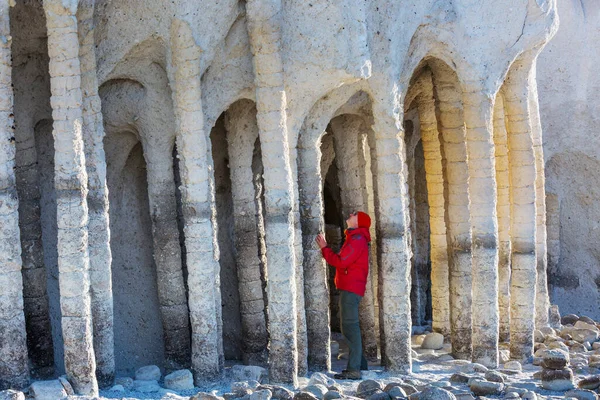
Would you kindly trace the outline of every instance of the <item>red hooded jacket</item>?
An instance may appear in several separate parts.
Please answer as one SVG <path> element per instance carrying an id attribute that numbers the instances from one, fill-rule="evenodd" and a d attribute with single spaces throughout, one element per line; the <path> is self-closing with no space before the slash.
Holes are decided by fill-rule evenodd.
<path id="1" fill-rule="evenodd" d="M 346 239 L 338 255 L 328 246 L 321 249 L 323 256 L 328 264 L 336 268 L 335 281 L 336 288 L 354 293 L 362 297 L 365 292 L 369 267 L 369 243 L 371 239 L 368 228 L 360 227 L 359 228 L 346 230 Z"/>

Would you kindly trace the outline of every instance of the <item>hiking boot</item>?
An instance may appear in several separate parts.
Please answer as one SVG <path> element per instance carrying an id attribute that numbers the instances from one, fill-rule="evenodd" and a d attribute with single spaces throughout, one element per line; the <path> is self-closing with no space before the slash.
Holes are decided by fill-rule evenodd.
<path id="1" fill-rule="evenodd" d="M 334 375 L 334 379 L 347 380 L 360 380 L 361 378 L 361 372 L 359 371 L 355 371 L 343 370 L 340 374 L 336 374 Z"/>

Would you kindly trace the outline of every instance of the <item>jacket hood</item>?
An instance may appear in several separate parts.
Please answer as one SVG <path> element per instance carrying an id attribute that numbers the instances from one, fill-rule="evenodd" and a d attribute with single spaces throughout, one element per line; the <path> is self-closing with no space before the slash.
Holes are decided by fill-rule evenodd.
<path id="1" fill-rule="evenodd" d="M 360 235 L 358 234 L 365 236 L 367 240 L 367 242 L 371 242 L 371 237 L 370 232 L 368 228 L 360 227 L 352 229 L 346 229 L 345 233 L 347 238 L 348 238 L 355 235 Z"/>

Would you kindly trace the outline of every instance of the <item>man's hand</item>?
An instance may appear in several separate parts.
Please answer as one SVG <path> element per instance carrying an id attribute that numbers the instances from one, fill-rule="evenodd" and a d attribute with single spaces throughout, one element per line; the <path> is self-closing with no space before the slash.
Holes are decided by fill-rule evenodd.
<path id="1" fill-rule="evenodd" d="M 316 238 L 316 241 L 320 249 L 322 249 L 327 246 L 327 243 L 323 234 L 318 234 Z"/>

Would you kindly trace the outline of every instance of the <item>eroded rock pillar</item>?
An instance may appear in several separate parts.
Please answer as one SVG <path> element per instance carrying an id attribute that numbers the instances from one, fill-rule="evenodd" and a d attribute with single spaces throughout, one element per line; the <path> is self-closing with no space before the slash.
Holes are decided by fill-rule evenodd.
<path id="1" fill-rule="evenodd" d="M 257 119 L 262 150 L 264 170 L 265 198 L 265 217 L 268 282 L 267 289 L 270 342 L 269 355 L 269 374 L 272 382 L 296 384 L 297 378 L 299 355 L 297 351 L 297 312 L 296 295 L 297 290 L 294 239 L 295 232 L 293 208 L 294 196 L 288 139 L 286 112 L 287 102 L 283 79 L 283 64 L 280 52 L 281 40 L 281 1 L 274 1 L 266 3 L 255 0 L 250 0 L 246 4 L 248 30 L 250 38 L 255 78 L 257 107 Z"/>
<path id="2" fill-rule="evenodd" d="M 77 21 L 76 17 L 77 1 L 67 4 L 59 0 L 45 0 L 44 5 L 48 34 L 49 67 L 51 80 L 51 99 L 55 156 L 55 187 L 57 207 L 58 262 L 62 331 L 63 335 L 65 368 L 67 376 L 77 394 L 92 396 L 98 395 L 98 386 L 95 374 L 96 367 L 93 344 L 88 247 L 88 212 L 87 197 L 88 191 L 82 131 L 83 122 L 82 111 L 83 106 Z"/>
<path id="3" fill-rule="evenodd" d="M 508 136 L 511 202 L 511 227 L 510 231 L 512 243 L 511 311 L 510 322 L 510 349 L 512 358 L 525 359 L 533 355 L 533 335 L 535 327 L 536 285 L 537 281 L 536 234 L 536 170 L 530 110 L 529 105 L 530 75 L 525 66 L 515 65 L 505 81 L 504 90 L 504 103 Z"/>
<path id="4" fill-rule="evenodd" d="M 184 230 L 188 271 L 189 303 L 189 313 L 192 335 L 191 343 L 192 355 L 192 367 L 197 385 L 217 377 L 221 370 L 220 356 L 222 345 L 219 328 L 217 306 L 220 302 L 220 293 L 215 286 L 218 285 L 218 263 L 215 258 L 215 243 L 213 239 L 214 221 L 212 220 L 211 189 L 209 177 L 213 172 L 209 167 L 208 152 L 209 133 L 205 131 L 201 94 L 200 47 L 195 43 L 191 29 L 185 22 L 174 20 L 171 29 L 171 51 L 168 69 L 177 127 L 177 142 L 181 179 L 181 198 L 184 222 Z"/>
<path id="5" fill-rule="evenodd" d="M 400 117 L 394 114 L 392 104 L 374 102 L 373 112 L 374 122 L 369 145 L 372 150 L 372 158 L 375 180 L 377 233 L 379 258 L 378 289 L 380 312 L 380 326 L 382 363 L 389 371 L 408 373 L 412 370 L 411 349 L 411 333 L 410 278 L 411 268 L 410 264 L 411 252 L 407 230 L 408 226 L 407 181 L 406 155 L 403 136 L 398 134 L 403 129 Z"/>
<path id="6" fill-rule="evenodd" d="M 315 237 L 320 233 L 324 233 L 322 186 L 326 172 L 321 170 L 321 161 L 320 140 L 308 140 L 304 138 L 317 136 L 314 132 L 303 128 L 300 138 L 298 153 L 298 169 L 299 199 L 302 227 L 304 281 L 305 293 L 305 307 L 307 327 L 308 347 L 308 369 L 319 371 L 327 371 L 331 368 L 330 355 L 330 321 L 328 275 L 327 266 L 315 241 Z"/>
<path id="7" fill-rule="evenodd" d="M 81 87 L 83 95 L 83 137 L 85 149 L 86 168 L 88 175 L 88 210 L 89 220 L 88 225 L 91 292 L 91 304 L 96 365 L 96 375 L 100 386 L 109 386 L 113 383 L 115 370 L 113 322 L 113 306 L 110 239 L 108 190 L 106 180 L 106 163 L 103 144 L 104 132 L 96 71 L 96 65 L 93 22 L 94 0 L 84 0 L 79 2 L 78 23 L 80 50 L 79 58 L 81 65 Z"/>
<path id="8" fill-rule="evenodd" d="M 21 272 L 22 265 L 17 191 L 14 171 L 15 163 L 15 146 L 13 134 L 13 93 L 11 85 L 12 78 L 11 47 L 9 16 L 9 0 L 1 0 L 0 5 L 0 73 L 0 139 L 2 144 L 0 148 L 0 390 L 11 388 L 23 388 L 29 384 L 29 376 L 23 296 L 23 280 Z"/>
<path id="9" fill-rule="evenodd" d="M 334 135 L 335 159 L 337 165 L 340 184 L 343 217 L 347 218 L 350 213 L 361 210 L 368 213 L 368 201 L 366 189 L 365 172 L 366 166 L 363 145 L 363 119 L 353 115 L 344 115 L 331 120 L 331 127 Z M 370 280 L 373 272 L 369 271 L 369 277 L 366 288 L 365 294 L 360 304 L 359 310 L 361 333 L 364 353 L 366 357 L 377 358 L 377 342 L 375 324 L 375 315 L 372 284 Z"/>
<path id="10" fill-rule="evenodd" d="M 231 177 L 234 219 L 234 232 L 236 251 L 236 261 L 240 301 L 240 310 L 242 326 L 243 354 L 244 362 L 253 365 L 265 365 L 267 361 L 268 332 L 265 318 L 263 292 L 261 276 L 261 263 L 259 245 L 259 234 L 257 219 L 256 196 L 253 175 L 252 165 L 254 145 L 258 137 L 258 127 L 256 121 L 256 109 L 253 103 L 249 102 L 236 103 L 229 108 L 225 119 L 229 156 L 229 165 Z"/>
<path id="11" fill-rule="evenodd" d="M 431 75 L 427 73 L 424 77 L 423 94 L 417 98 L 417 102 L 425 164 L 429 210 L 430 226 L 431 289 L 433 319 L 432 324 L 433 330 L 446 336 L 450 335 L 450 318 L 448 253 L 447 240 L 444 189 L 444 182 L 442 152 L 438 128 L 438 123 L 435 112 L 435 101 L 433 95 L 433 87 Z"/>
<path id="12" fill-rule="evenodd" d="M 537 87 L 537 81 L 535 77 L 536 65 L 535 61 L 530 71 L 529 88 L 529 105 L 533 139 L 533 148 L 535 157 L 536 173 L 536 246 L 537 268 L 536 299 L 536 327 L 539 328 L 548 325 L 550 304 L 547 275 L 548 263 L 548 241 L 546 218 L 545 168 L 542 134 L 539 107 Z"/>
<path id="13" fill-rule="evenodd" d="M 468 175 L 466 141 L 462 101 L 455 75 L 441 67 L 434 72 L 435 95 L 437 99 L 438 127 L 442 143 L 442 157 L 444 164 L 444 193 L 446 212 L 446 241 L 448 249 L 450 323 L 452 350 L 455 357 L 461 359 L 470 359 L 472 354 L 471 331 L 472 276 L 471 269 L 471 234 L 468 189 Z"/>
<path id="14" fill-rule="evenodd" d="M 498 231 L 499 250 L 498 267 L 498 295 L 500 324 L 499 329 L 499 341 L 507 341 L 510 336 L 510 288 L 511 266 L 510 213 L 510 193 L 509 166 L 507 136 L 503 100 L 502 96 L 498 94 L 494 106 L 494 117 L 493 122 L 494 136 L 495 164 L 497 188 L 497 201 Z"/>
<path id="15" fill-rule="evenodd" d="M 496 207 L 497 197 L 495 174 L 493 130 L 493 98 L 482 90 L 476 82 L 465 82 L 463 96 L 468 158 L 470 208 L 472 237 L 472 333 L 473 361 L 495 369 L 498 364 L 498 346 L 499 324 L 498 297 L 498 233 Z"/>

